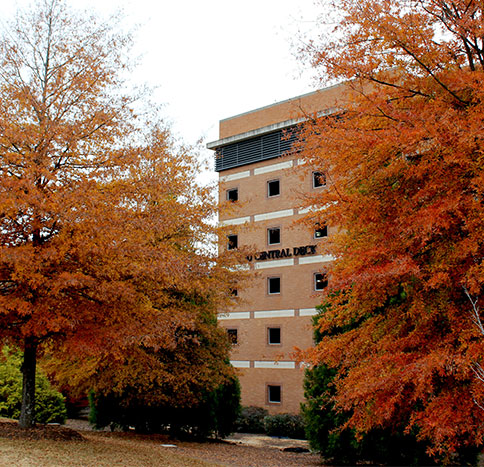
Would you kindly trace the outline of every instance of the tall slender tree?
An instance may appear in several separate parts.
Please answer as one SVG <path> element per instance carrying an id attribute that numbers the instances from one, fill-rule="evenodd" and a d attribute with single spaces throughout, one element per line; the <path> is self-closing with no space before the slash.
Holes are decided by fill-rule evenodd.
<path id="1" fill-rule="evenodd" d="M 133 109 L 137 96 L 127 92 L 123 79 L 129 69 L 128 56 L 129 36 L 116 32 L 115 22 L 100 22 L 89 14 L 70 11 L 61 0 L 40 0 L 32 11 L 20 13 L 15 23 L 3 31 L 0 43 L 0 338 L 2 342 L 13 342 L 24 350 L 21 426 L 28 427 L 33 424 L 35 364 L 44 349 L 63 351 L 93 364 L 101 357 L 119 358 L 127 348 L 135 344 L 154 349 L 173 347 L 177 330 L 193 328 L 199 319 L 195 306 L 187 306 L 187 297 L 196 297 L 213 314 L 230 293 L 234 279 L 226 267 L 231 260 L 222 256 L 216 260 L 213 248 L 201 246 L 213 243 L 214 227 L 209 223 L 214 214 L 214 199 L 209 189 L 197 186 L 195 179 L 199 165 L 194 155 L 182 149 L 176 149 L 167 130 L 154 113 L 136 114 Z"/>
<path id="2" fill-rule="evenodd" d="M 430 453 L 449 461 L 461 447 L 481 444 L 484 428 L 482 415 L 483 385 L 475 376 L 483 357 L 483 341 L 476 324 L 484 302 L 484 135 L 484 23 L 482 2 L 454 0 L 347 0 L 325 3 L 338 17 L 333 30 L 327 25 L 324 33 L 304 50 L 323 80 L 345 82 L 338 113 L 306 124 L 302 151 L 311 168 L 326 173 L 329 188 L 308 202 L 325 206 L 309 220 L 341 227 L 326 246 L 335 259 L 330 274 L 330 290 L 340 291 L 327 297 L 331 305 L 319 322 L 322 332 L 338 326 L 347 332 L 327 336 L 305 357 L 337 367 L 335 405 L 352 414 L 347 425 L 364 432 L 373 428 L 403 425 L 431 443 Z"/>

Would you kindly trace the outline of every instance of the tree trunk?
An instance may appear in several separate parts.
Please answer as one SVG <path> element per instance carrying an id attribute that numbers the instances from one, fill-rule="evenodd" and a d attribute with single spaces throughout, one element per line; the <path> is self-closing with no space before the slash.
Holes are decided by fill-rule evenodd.
<path id="1" fill-rule="evenodd" d="M 19 422 L 19 426 L 22 428 L 28 428 L 34 426 L 35 396 L 35 384 L 37 343 L 34 337 L 26 337 L 24 343 L 24 358 L 22 366 L 23 379 L 21 412 Z"/>

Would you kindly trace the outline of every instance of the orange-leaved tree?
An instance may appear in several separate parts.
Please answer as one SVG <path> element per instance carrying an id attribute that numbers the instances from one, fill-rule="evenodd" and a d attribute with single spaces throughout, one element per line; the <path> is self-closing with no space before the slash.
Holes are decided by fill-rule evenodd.
<path id="1" fill-rule="evenodd" d="M 477 325 L 484 301 L 484 13 L 481 1 L 417 0 L 340 0 L 327 3 L 337 21 L 308 46 L 304 52 L 324 81 L 341 83 L 342 96 L 333 115 L 306 123 L 302 153 L 310 167 L 326 174 L 328 188 L 308 201 L 325 208 L 314 213 L 309 221 L 339 226 L 339 231 L 325 246 L 335 258 L 330 273 L 328 305 L 319 325 L 325 336 L 316 348 L 304 355 L 315 364 L 322 362 L 338 368 L 335 402 L 339 408 L 350 412 L 349 426 L 364 432 L 376 427 L 402 427 L 430 443 L 429 453 L 446 460 L 463 447 L 481 444 L 484 431 L 482 411 L 484 387 L 475 374 L 484 355 L 482 336 Z"/>
<path id="2" fill-rule="evenodd" d="M 0 340 L 18 345 L 24 351 L 21 426 L 28 428 L 34 421 L 34 382 L 37 357 L 47 349 L 59 359 L 69 351 L 69 360 L 82 360 L 84 375 L 95 374 L 98 361 L 123 360 L 126 350 L 136 345 L 148 350 L 173 349 L 178 335 L 187 340 L 200 319 L 199 313 L 215 315 L 217 308 L 230 294 L 234 279 L 226 266 L 232 261 L 228 256 L 216 258 L 213 244 L 215 232 L 211 222 L 216 204 L 210 190 L 196 185 L 199 164 L 195 155 L 175 146 L 168 131 L 151 111 L 136 115 L 134 108 L 144 109 L 136 100 L 139 96 L 127 92 L 123 77 L 127 76 L 129 36 L 117 33 L 113 22 L 101 22 L 87 14 L 70 11 L 60 0 L 40 0 L 33 10 L 17 16 L 16 22 L 3 32 L 0 50 Z M 219 333 L 215 325 L 209 332 Z"/>

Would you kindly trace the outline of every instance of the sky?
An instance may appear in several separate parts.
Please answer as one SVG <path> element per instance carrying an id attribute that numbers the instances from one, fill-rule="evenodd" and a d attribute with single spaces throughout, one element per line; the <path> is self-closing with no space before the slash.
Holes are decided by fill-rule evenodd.
<path id="1" fill-rule="evenodd" d="M 137 27 L 133 52 L 139 59 L 133 80 L 154 87 L 153 100 L 162 106 L 163 117 L 171 123 L 174 134 L 187 144 L 193 145 L 202 138 L 204 144 L 218 139 L 218 121 L 222 119 L 314 90 L 318 86 L 311 69 L 296 58 L 297 49 L 304 44 L 303 36 L 315 36 L 317 29 L 317 17 L 322 11 L 315 0 L 170 0 L 66 0 L 68 4 L 104 16 L 122 9 L 126 28 Z M 26 8 L 32 3 L 28 0 L 0 0 L 0 22 L 13 16 L 17 7 Z M 207 157 L 212 151 L 204 150 Z"/>

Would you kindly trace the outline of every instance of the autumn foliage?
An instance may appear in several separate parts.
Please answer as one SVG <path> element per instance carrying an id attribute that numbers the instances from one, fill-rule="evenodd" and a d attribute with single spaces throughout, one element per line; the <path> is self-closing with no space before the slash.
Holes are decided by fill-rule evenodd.
<path id="1" fill-rule="evenodd" d="M 212 378 L 215 385 L 231 371 L 222 365 L 228 350 L 216 325 L 216 312 L 234 286 L 234 277 L 226 267 L 234 262 L 228 255 L 216 257 L 213 222 L 215 206 L 211 191 L 196 184 L 200 165 L 195 154 L 175 145 L 162 121 L 142 102 L 140 94 L 129 92 L 123 77 L 127 76 L 129 36 L 116 32 L 114 20 L 106 24 L 89 15 L 70 12 L 60 0 L 45 0 L 29 13 L 21 14 L 2 36 L 0 48 L 0 340 L 19 346 L 25 352 L 23 414 L 20 421 L 25 427 L 32 423 L 32 380 L 37 356 L 47 349 L 57 363 L 68 361 L 70 366 L 56 369 L 73 384 L 85 384 L 102 366 L 112 366 L 121 381 L 126 376 L 151 378 L 150 384 L 182 386 L 186 378 Z M 148 364 L 152 354 L 174 355 L 180 347 L 196 353 L 205 339 L 212 344 L 204 350 L 209 356 L 199 372 L 189 370 L 190 357 L 182 352 L 180 382 L 173 382 L 177 369 L 167 364 L 166 369 L 151 377 L 149 366 L 123 372 L 123 363 L 144 353 L 142 364 Z M 193 362 L 206 358 L 202 353 Z"/>
<path id="2" fill-rule="evenodd" d="M 475 376 L 483 357 L 483 335 L 477 325 L 484 302 L 484 100 L 484 24 L 482 3 L 474 1 L 418 0 L 414 1 L 344 0 L 327 5 L 339 20 L 305 50 L 324 81 L 342 81 L 343 98 L 336 104 L 339 112 L 306 124 L 302 152 L 309 166 L 326 174 L 329 188 L 307 202 L 325 207 L 307 220 L 340 227 L 325 247 L 335 258 L 330 273 L 330 290 L 339 292 L 328 296 L 328 307 L 318 324 L 325 336 L 317 347 L 306 354 L 305 358 L 337 368 L 335 406 L 352 414 L 347 424 L 364 433 L 374 428 L 403 426 L 430 444 L 429 453 L 449 463 L 464 446 L 481 445 L 484 432 L 483 416 L 484 384 Z"/>

